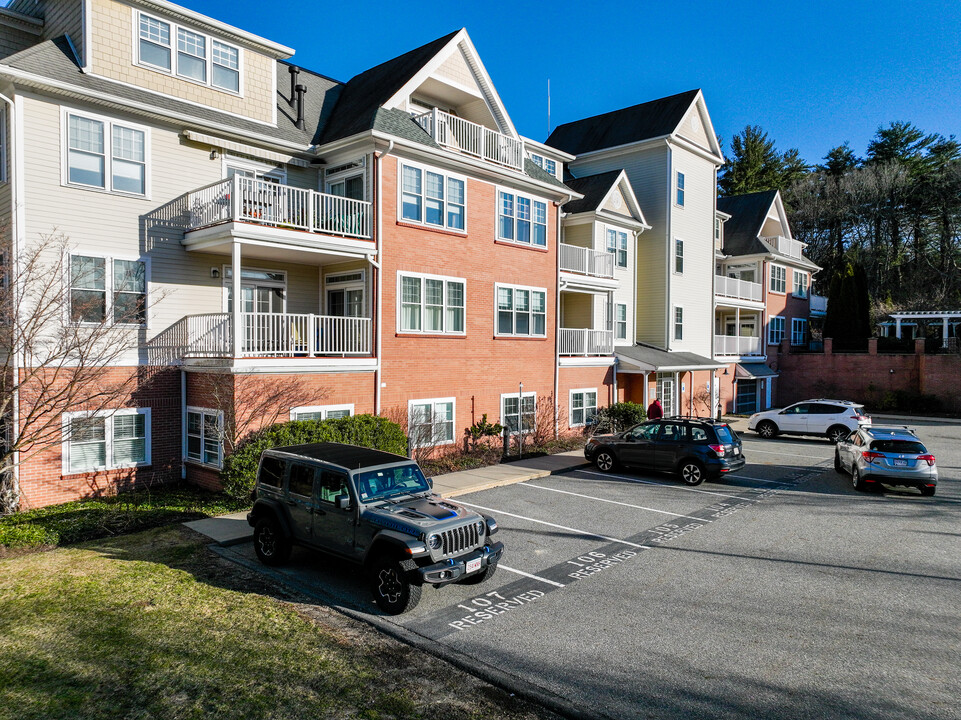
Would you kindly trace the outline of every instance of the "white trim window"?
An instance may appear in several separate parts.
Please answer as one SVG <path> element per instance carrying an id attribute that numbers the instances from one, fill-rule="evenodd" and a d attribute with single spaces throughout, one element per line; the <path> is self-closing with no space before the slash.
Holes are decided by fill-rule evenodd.
<path id="1" fill-rule="evenodd" d="M 615 256 L 615 264 L 619 267 L 627 267 L 628 263 L 628 237 L 627 232 L 611 228 L 607 228 L 606 233 L 606 247 L 607 251 Z"/>
<path id="2" fill-rule="evenodd" d="M 456 402 L 454 397 L 443 398 L 412 400 L 408 402 L 408 433 L 411 444 L 415 447 L 427 447 L 454 444 L 454 425 Z"/>
<path id="3" fill-rule="evenodd" d="M 149 465 L 151 461 L 151 408 L 131 408 L 112 411 L 64 413 L 62 422 L 63 444 L 63 474 L 70 474 Z"/>
<path id="4" fill-rule="evenodd" d="M 685 173 L 676 170 L 675 195 L 675 205 L 679 207 L 684 207 L 685 203 Z"/>
<path id="5" fill-rule="evenodd" d="M 786 294 L 786 269 L 785 267 L 772 264 L 770 267 L 770 281 L 769 288 L 771 292 L 782 294 Z"/>
<path id="6" fill-rule="evenodd" d="M 679 306 L 675 306 L 673 316 L 673 326 L 674 330 L 673 332 L 674 340 L 679 341 L 683 340 L 683 308 Z"/>
<path id="7" fill-rule="evenodd" d="M 397 323 L 398 331 L 403 333 L 448 334 L 465 335 L 465 323 L 466 281 L 461 278 L 405 273 L 398 273 L 398 316 Z"/>
<path id="8" fill-rule="evenodd" d="M 70 321 L 77 323 L 88 323 L 143 326 L 146 322 L 147 266 L 145 261 L 83 255 L 70 255 L 69 285 Z"/>
<path id="9" fill-rule="evenodd" d="M 570 392 L 570 427 L 576 427 L 585 425 L 587 420 L 597 414 L 597 388 L 589 389 L 572 389 Z"/>
<path id="10" fill-rule="evenodd" d="M 785 318 L 782 316 L 775 316 L 770 318 L 768 328 L 768 344 L 773 345 L 778 345 L 783 341 L 785 333 Z"/>
<path id="11" fill-rule="evenodd" d="M 555 161 L 540 155 L 531 153 L 531 159 L 532 161 L 551 175 L 557 178 L 557 166 Z"/>
<path id="12" fill-rule="evenodd" d="M 791 346 L 802 346 L 806 344 L 807 334 L 807 320 L 802 318 L 793 318 L 791 322 Z"/>
<path id="13" fill-rule="evenodd" d="M 128 123 L 116 121 L 105 117 L 63 110 L 63 132 L 64 154 L 63 183 L 70 186 L 101 190 L 125 195 L 145 196 L 149 194 L 148 162 L 149 152 L 149 129 Z"/>
<path id="14" fill-rule="evenodd" d="M 675 237 L 674 250 L 674 273 L 679 274 L 683 274 L 684 270 L 684 240 Z"/>
<path id="15" fill-rule="evenodd" d="M 400 200 L 402 221 L 421 224 L 459 232 L 466 231 L 466 179 L 450 174 L 401 162 L 401 196 Z"/>
<path id="16" fill-rule="evenodd" d="M 541 248 L 547 248 L 547 202 L 542 200 L 508 191 L 500 190 L 498 194 L 498 211 L 497 238 L 502 241 Z"/>
<path id="17" fill-rule="evenodd" d="M 529 433 L 534 430 L 536 417 L 536 392 L 527 392 L 522 395 L 518 393 L 507 393 L 501 395 L 501 423 L 513 435 L 517 434 L 522 423 L 523 433 Z"/>
<path id="18" fill-rule="evenodd" d="M 354 415 L 354 404 L 347 404 L 345 405 L 305 406 L 291 408 L 290 413 L 290 420 L 295 421 L 336 419 Z"/>
<path id="19" fill-rule="evenodd" d="M 496 308 L 497 317 L 495 335 L 501 336 L 546 337 L 546 289 L 519 286 L 495 284 Z"/>
<path id="20" fill-rule="evenodd" d="M 242 51 L 239 47 L 223 42 L 203 33 L 154 17 L 146 13 L 134 10 L 135 18 L 137 53 L 134 62 L 140 66 L 234 94 L 241 95 L 241 79 Z M 173 43 L 176 37 L 176 53 Z"/>
<path id="21" fill-rule="evenodd" d="M 808 273 L 795 270 L 793 272 L 793 296 L 799 298 L 807 298 L 808 294 L 809 277 Z"/>
<path id="22" fill-rule="evenodd" d="M 627 328 L 628 324 L 627 319 L 627 305 L 619 303 L 615 305 L 615 315 L 614 319 L 615 329 L 615 340 L 627 340 Z"/>
<path id="23" fill-rule="evenodd" d="M 222 411 L 193 407 L 185 408 L 184 439 L 184 453 L 187 460 L 218 468 L 222 466 L 223 452 L 222 442 L 223 416 Z"/>

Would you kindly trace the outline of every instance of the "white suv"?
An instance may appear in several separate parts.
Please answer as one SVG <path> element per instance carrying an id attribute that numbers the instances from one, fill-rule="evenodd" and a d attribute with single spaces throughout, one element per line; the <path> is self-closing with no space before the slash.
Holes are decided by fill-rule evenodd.
<path id="1" fill-rule="evenodd" d="M 821 399 L 813 399 L 799 402 L 782 409 L 774 409 L 754 414 L 750 417 L 748 427 L 763 438 L 772 438 L 779 434 L 812 435 L 824 436 L 835 443 L 859 428 L 871 425 L 871 418 L 863 413 L 863 405 L 848 401 Z"/>

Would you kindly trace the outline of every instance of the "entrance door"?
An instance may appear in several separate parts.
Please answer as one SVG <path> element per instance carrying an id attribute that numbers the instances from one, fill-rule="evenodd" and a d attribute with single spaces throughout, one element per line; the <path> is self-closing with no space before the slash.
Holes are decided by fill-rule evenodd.
<path id="1" fill-rule="evenodd" d="M 657 380 L 657 396 L 660 401 L 665 416 L 677 415 L 675 407 L 675 383 L 673 374 L 665 373 L 659 373 Z"/>
<path id="2" fill-rule="evenodd" d="M 363 289 L 328 289 L 327 294 L 327 311 L 329 315 L 337 317 L 363 317 L 363 304 L 364 296 Z"/>
<path id="3" fill-rule="evenodd" d="M 736 407 L 735 412 L 739 414 L 751 414 L 757 411 L 757 381 L 753 379 L 749 380 L 745 379 L 741 379 L 736 381 Z"/>

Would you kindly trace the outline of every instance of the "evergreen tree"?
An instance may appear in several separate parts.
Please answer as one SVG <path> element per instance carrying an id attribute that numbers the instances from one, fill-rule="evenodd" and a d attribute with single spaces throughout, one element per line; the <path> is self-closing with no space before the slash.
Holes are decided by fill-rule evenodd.
<path id="1" fill-rule="evenodd" d="M 718 181 L 720 194 L 724 196 L 738 195 L 775 189 L 783 190 L 806 174 L 810 170 L 801 157 L 797 149 L 790 149 L 783 154 L 779 153 L 773 140 L 758 126 L 747 126 L 744 130 L 733 138 L 731 144 L 731 159 L 724 169 Z"/>

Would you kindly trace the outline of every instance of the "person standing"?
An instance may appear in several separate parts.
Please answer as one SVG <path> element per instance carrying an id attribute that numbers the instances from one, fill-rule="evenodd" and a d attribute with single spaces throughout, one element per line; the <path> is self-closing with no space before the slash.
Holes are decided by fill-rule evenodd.
<path id="1" fill-rule="evenodd" d="M 649 420 L 661 419 L 663 416 L 663 410 L 659 401 L 656 397 L 651 403 L 647 409 L 647 416 Z"/>

